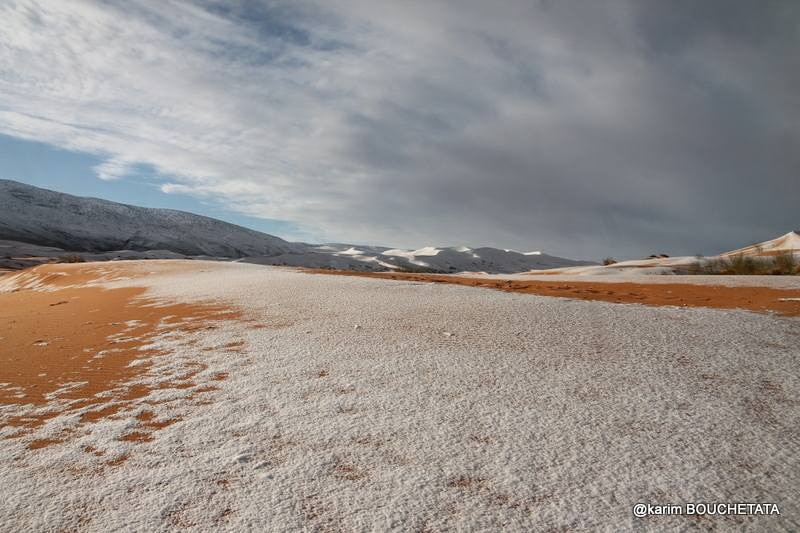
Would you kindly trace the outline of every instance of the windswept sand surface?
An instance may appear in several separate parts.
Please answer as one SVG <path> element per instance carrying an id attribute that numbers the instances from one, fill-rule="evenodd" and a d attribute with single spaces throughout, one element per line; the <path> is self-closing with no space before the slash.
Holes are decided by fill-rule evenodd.
<path id="1" fill-rule="evenodd" d="M 184 335 L 191 341 L 190 333 L 198 328 L 216 327 L 210 324 L 213 319 L 234 318 L 236 314 L 219 305 L 174 304 L 143 298 L 144 288 L 132 287 L 108 289 L 95 285 L 95 281 L 111 275 L 119 278 L 127 273 L 121 268 L 48 265 L 18 275 L 9 283 L 19 290 L 0 294 L 0 337 L 3 343 L 0 358 L 0 406 L 18 406 L 19 412 L 3 421 L 7 428 L 18 428 L 7 438 L 20 438 L 30 434 L 49 420 L 69 413 L 73 422 L 62 425 L 61 431 L 27 442 L 30 450 L 60 443 L 71 437 L 81 425 L 126 413 L 146 423 L 122 436 L 121 440 L 150 440 L 152 431 L 175 420 L 153 421 L 151 412 L 139 409 L 154 390 L 173 389 L 198 390 L 192 379 L 206 367 L 201 361 L 154 368 L 154 357 L 168 353 L 153 342 L 159 337 Z M 24 290 L 35 286 L 39 290 Z"/>
<path id="2" fill-rule="evenodd" d="M 797 530 L 800 524 L 797 489 L 800 485 L 800 319 L 793 316 L 701 307 L 627 305 L 479 289 L 464 286 L 310 274 L 275 268 L 227 263 L 150 261 L 77 265 L 51 265 L 0 278 L 0 530 L 107 530 L 512 531 L 728 530 Z M 635 502 L 664 503 L 701 502 L 777 502 L 780 517 L 632 517 Z"/>
<path id="3" fill-rule="evenodd" d="M 663 277 L 644 277 L 640 276 L 622 281 L 573 279 L 569 277 L 562 279 L 536 279 L 515 277 L 446 275 L 430 274 L 341 271 L 309 269 L 309 273 L 367 277 L 405 281 L 453 284 L 554 297 L 570 298 L 584 300 L 659 306 L 704 307 L 723 309 L 740 309 L 791 316 L 800 316 L 800 277 L 761 276 L 748 281 L 746 276 L 737 276 L 745 280 L 735 283 L 732 279 L 736 276 L 703 276 L 704 280 L 690 279 L 694 276 L 670 276 L 672 283 L 665 281 Z"/>

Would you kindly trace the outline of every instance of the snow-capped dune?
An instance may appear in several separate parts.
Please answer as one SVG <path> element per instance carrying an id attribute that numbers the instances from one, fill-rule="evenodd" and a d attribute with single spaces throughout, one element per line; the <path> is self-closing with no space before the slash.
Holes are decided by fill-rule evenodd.
<path id="1" fill-rule="evenodd" d="M 786 252 L 791 252 L 796 255 L 800 255 L 800 231 L 793 231 L 774 239 L 755 244 L 735 250 L 721 254 L 722 257 L 729 257 L 739 255 L 745 255 L 761 257 L 774 255 Z"/>
<path id="2" fill-rule="evenodd" d="M 763 260 L 784 253 L 791 253 L 800 261 L 800 232 L 793 231 L 779 237 L 711 257 L 682 256 L 672 257 L 653 257 L 642 259 L 623 261 L 608 265 L 600 265 L 554 269 L 543 272 L 533 271 L 529 274 L 598 275 L 640 274 L 647 275 L 663 275 L 686 274 L 702 268 L 714 261 L 725 260 L 737 257 L 750 257 Z"/>

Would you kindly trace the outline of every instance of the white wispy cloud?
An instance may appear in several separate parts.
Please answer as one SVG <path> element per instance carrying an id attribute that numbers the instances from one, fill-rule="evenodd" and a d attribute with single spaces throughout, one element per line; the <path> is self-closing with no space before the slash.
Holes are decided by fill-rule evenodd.
<path id="1" fill-rule="evenodd" d="M 710 193 L 728 180 L 751 192 L 747 174 L 775 157 L 774 140 L 798 139 L 797 111 L 788 114 L 763 101 L 770 96 L 785 106 L 797 103 L 797 96 L 782 83 L 766 86 L 763 80 L 792 60 L 784 50 L 786 37 L 767 20 L 752 40 L 739 39 L 712 25 L 696 28 L 683 44 L 660 38 L 644 2 L 389 2 L 359 1 L 237 2 L 8 0 L 0 8 L 0 132 L 101 156 L 105 161 L 95 169 L 100 179 L 124 179 L 143 164 L 163 175 L 162 192 L 202 196 L 249 215 L 294 221 L 321 239 L 346 239 L 404 245 L 464 242 L 596 254 L 630 230 L 630 249 L 655 237 L 668 240 L 671 224 L 677 240 L 694 235 L 700 209 L 720 209 L 717 232 L 731 225 L 738 199 Z M 784 187 L 791 162 L 781 155 L 766 180 Z M 740 123 L 726 118 L 734 105 L 747 119 Z M 750 128 L 748 133 L 730 131 L 735 126 Z"/>

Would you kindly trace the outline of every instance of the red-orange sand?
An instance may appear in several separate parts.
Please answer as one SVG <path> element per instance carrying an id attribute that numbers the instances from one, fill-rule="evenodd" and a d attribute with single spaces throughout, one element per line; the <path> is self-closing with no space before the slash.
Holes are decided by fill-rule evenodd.
<path id="1" fill-rule="evenodd" d="M 21 290 L 0 294 L 0 384 L 0 404 L 19 406 L 19 414 L 7 418 L 1 423 L 21 429 L 14 437 L 20 436 L 60 414 L 59 409 L 74 410 L 93 407 L 81 417 L 81 422 L 90 423 L 123 411 L 135 400 L 146 396 L 155 388 L 184 388 L 195 384 L 190 379 L 204 368 L 200 363 L 179 382 L 165 380 L 154 388 L 135 382 L 150 369 L 151 363 L 128 366 L 136 359 L 150 358 L 164 354 L 139 349 L 157 334 L 170 330 L 192 331 L 209 326 L 210 321 L 238 316 L 222 306 L 201 304 L 157 304 L 142 297 L 146 289 L 136 287 L 107 289 L 99 287 L 73 286 L 90 282 L 102 273 L 114 277 L 135 277 L 143 275 L 140 271 L 130 272 L 121 264 L 106 264 L 100 271 L 96 265 L 43 265 L 24 272 L 26 278 L 43 281 L 51 291 Z M 53 402 L 47 397 L 71 383 L 79 384 L 58 394 L 61 407 L 48 410 L 47 414 L 31 416 L 24 406 L 43 406 Z M 155 421 L 150 418 L 140 420 L 142 427 L 151 430 L 164 427 L 173 421 Z M 149 433 L 132 433 L 129 440 L 149 440 Z M 33 441 L 31 448 L 41 447 L 58 441 Z"/>
<path id="2" fill-rule="evenodd" d="M 397 280 L 455 284 L 531 294 L 587 300 L 597 300 L 616 303 L 636 303 L 654 306 L 678 306 L 729 309 L 743 309 L 758 312 L 773 312 L 780 315 L 800 316 L 800 300 L 786 300 L 800 297 L 800 290 L 778 289 L 765 287 L 743 286 L 702 285 L 683 283 L 660 283 L 656 284 L 620 282 L 510 280 L 476 278 L 451 275 L 341 271 L 318 269 L 307 269 L 311 273 L 368 277 Z"/>

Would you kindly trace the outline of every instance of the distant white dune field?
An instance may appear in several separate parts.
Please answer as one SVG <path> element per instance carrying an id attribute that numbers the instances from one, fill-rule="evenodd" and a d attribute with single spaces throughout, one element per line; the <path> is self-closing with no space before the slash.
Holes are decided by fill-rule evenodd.
<path id="1" fill-rule="evenodd" d="M 166 271 L 169 261 L 129 262 L 129 266 L 152 273 L 146 277 L 108 284 L 147 286 L 148 296 L 178 302 L 217 301 L 240 307 L 245 318 L 265 325 L 256 329 L 246 320 L 225 322 L 196 345 L 171 348 L 228 375 L 205 405 L 197 405 L 179 421 L 158 431 L 151 442 L 129 443 L 115 440 L 121 422 L 106 418 L 84 427 L 69 441 L 37 450 L 26 450 L 28 438 L 0 439 L 0 529 L 15 531 L 79 529 L 89 531 L 129 530 L 382 531 L 599 531 L 716 529 L 794 530 L 800 527 L 800 407 L 799 320 L 739 311 L 610 304 L 533 296 L 455 286 L 312 274 L 246 264 L 195 261 Z M 632 506 L 637 503 L 777 502 L 781 516 L 633 517 Z M 83 450 L 88 446 L 130 455 L 115 468 L 95 469 L 99 458 Z M 233 339 L 244 342 L 239 353 L 224 354 L 200 350 Z M 56 417 L 29 438 L 43 438 L 68 423 Z M 156 403 L 150 407 L 159 414 L 170 406 Z"/>
<path id="2" fill-rule="evenodd" d="M 530 274 L 538 274 L 542 273 L 581 276 L 590 275 L 594 276 L 643 275 L 668 275 L 689 273 L 690 269 L 695 266 L 702 266 L 715 259 L 728 259 L 740 256 L 758 258 L 770 258 L 782 253 L 791 253 L 800 263 L 800 232 L 792 231 L 780 237 L 707 258 L 691 256 L 665 257 L 655 257 L 622 261 L 608 265 L 596 265 L 555 268 L 547 270 L 532 270 Z"/>
<path id="3" fill-rule="evenodd" d="M 379 265 L 387 270 L 404 270 L 420 268 L 443 273 L 474 272 L 483 272 L 501 274 L 510 274 L 524 272 L 533 268 L 542 269 L 595 264 L 591 262 L 572 260 L 545 254 L 539 251 L 527 252 L 486 247 L 474 248 L 463 246 L 440 248 L 429 246 L 415 250 L 393 249 L 378 247 L 355 246 L 343 244 L 314 245 L 311 249 L 337 258 L 333 264 L 342 264 L 345 257 L 349 262 L 348 269 L 365 270 L 364 265 Z M 263 262 L 257 259 L 251 262 Z"/>

